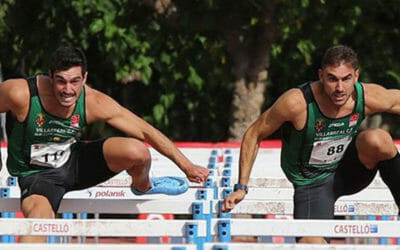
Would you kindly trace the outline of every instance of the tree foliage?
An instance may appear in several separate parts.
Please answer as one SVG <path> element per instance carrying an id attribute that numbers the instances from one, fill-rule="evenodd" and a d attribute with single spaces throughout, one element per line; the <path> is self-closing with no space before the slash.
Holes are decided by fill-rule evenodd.
<path id="1" fill-rule="evenodd" d="M 326 48 L 332 45 L 342 43 L 352 46 L 359 54 L 362 81 L 374 81 L 391 88 L 397 88 L 400 80 L 399 56 L 396 48 L 400 40 L 399 27 L 400 6 L 399 1 L 370 0 L 366 1 L 280 0 L 247 0 L 234 2 L 225 0 L 145 0 L 141 1 L 121 0 L 76 0 L 42 1 L 3 0 L 0 4 L 0 60 L 5 77 L 25 76 L 47 71 L 47 61 L 51 52 L 63 42 L 84 48 L 89 64 L 89 84 L 105 92 L 161 130 L 174 140 L 219 141 L 228 139 L 232 115 L 237 107 L 230 105 L 237 94 L 235 86 L 239 79 L 244 79 L 247 85 L 251 84 L 260 72 L 267 72 L 268 80 L 259 82 L 267 86 L 263 108 L 268 107 L 282 92 L 303 82 L 315 79 L 320 60 Z M 90 137 L 111 135 L 117 133 L 101 124 L 89 130 Z M 267 49 L 263 53 L 253 51 L 258 46 L 263 46 Z M 273 4 L 275 8 L 266 19 L 266 12 Z M 269 38 L 264 35 L 266 30 L 272 34 Z"/>
<path id="2" fill-rule="evenodd" d="M 89 83 L 114 97 L 123 104 L 175 139 L 184 140 L 222 140 L 226 139 L 229 112 L 230 88 L 224 83 L 229 81 L 230 74 L 223 48 L 223 43 L 217 40 L 212 40 L 198 32 L 188 29 L 182 32 L 178 16 L 168 22 L 168 15 L 155 11 L 154 5 L 146 1 L 110 0 L 92 1 L 76 0 L 70 1 L 62 0 L 57 2 L 45 0 L 40 5 L 33 1 L 17 1 L 10 1 L 5 15 L 6 25 L 2 47 L 9 47 L 9 51 L 1 50 L 1 61 L 5 63 L 8 71 L 14 71 L 14 75 L 29 75 L 45 71 L 49 53 L 62 43 L 67 43 L 82 47 L 87 55 L 89 66 Z M 190 27 L 185 23 L 184 28 Z"/>

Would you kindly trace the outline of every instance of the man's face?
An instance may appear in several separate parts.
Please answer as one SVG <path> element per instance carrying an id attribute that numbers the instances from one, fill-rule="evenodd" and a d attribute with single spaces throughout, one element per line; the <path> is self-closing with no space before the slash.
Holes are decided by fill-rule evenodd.
<path id="1" fill-rule="evenodd" d="M 323 86 L 324 91 L 334 105 L 339 106 L 344 105 L 354 92 L 354 86 L 358 79 L 359 73 L 358 69 L 353 68 L 352 64 L 346 63 L 342 63 L 338 66 L 333 65 L 331 66 L 329 65 L 324 68 L 319 70 L 319 78 Z"/>
<path id="2" fill-rule="evenodd" d="M 87 75 L 86 71 L 83 76 L 82 69 L 80 66 L 76 66 L 64 71 L 55 71 L 53 75 L 51 76 L 53 81 L 53 88 L 54 94 L 57 100 L 61 106 L 65 107 L 69 107 L 74 105 L 81 94 L 83 85 L 86 81 Z"/>

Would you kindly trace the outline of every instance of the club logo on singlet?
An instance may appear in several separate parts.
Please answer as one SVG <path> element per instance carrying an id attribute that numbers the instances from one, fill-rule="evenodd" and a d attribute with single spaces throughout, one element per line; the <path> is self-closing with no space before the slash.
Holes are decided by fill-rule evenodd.
<path id="1" fill-rule="evenodd" d="M 349 127 L 354 126 L 356 125 L 358 120 L 359 115 L 360 114 L 356 113 L 350 116 L 349 124 Z"/>
<path id="2" fill-rule="evenodd" d="M 37 116 L 36 121 L 37 126 L 42 127 L 45 123 L 45 118 L 43 114 L 41 113 L 40 112 Z"/>
<path id="3" fill-rule="evenodd" d="M 317 119 L 315 125 L 315 129 L 319 132 L 321 132 L 324 127 L 324 120 L 322 119 Z"/>
<path id="4" fill-rule="evenodd" d="M 72 116 L 70 120 L 70 126 L 73 127 L 79 127 L 79 125 L 80 115 L 78 114 L 76 114 Z"/>

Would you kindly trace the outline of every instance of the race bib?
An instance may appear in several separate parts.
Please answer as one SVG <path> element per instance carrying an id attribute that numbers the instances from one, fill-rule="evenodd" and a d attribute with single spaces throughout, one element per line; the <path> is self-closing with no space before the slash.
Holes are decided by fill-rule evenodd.
<path id="1" fill-rule="evenodd" d="M 352 139 L 351 135 L 347 137 L 314 142 L 309 163 L 314 165 L 335 163 L 341 160 L 346 150 Z"/>
<path id="2" fill-rule="evenodd" d="M 30 163 L 36 165 L 54 168 L 58 168 L 64 165 L 68 160 L 71 154 L 71 145 L 77 141 L 73 138 L 65 142 L 61 143 L 54 143 L 36 144 L 32 144 L 31 147 Z"/>

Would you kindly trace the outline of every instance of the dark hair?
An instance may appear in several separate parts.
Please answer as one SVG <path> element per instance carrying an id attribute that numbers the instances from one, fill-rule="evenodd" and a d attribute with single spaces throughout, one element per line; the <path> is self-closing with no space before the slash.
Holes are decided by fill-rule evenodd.
<path id="1" fill-rule="evenodd" d="M 82 70 L 82 74 L 84 74 L 87 70 L 87 63 L 86 58 L 82 50 L 78 48 L 65 46 L 64 46 L 57 48 L 55 52 L 52 55 L 50 61 L 49 69 L 51 74 L 54 74 L 55 71 L 66 70 L 67 70 L 72 67 L 77 66 L 81 66 Z"/>
<path id="2" fill-rule="evenodd" d="M 326 51 L 324 55 L 322 60 L 321 67 L 323 69 L 328 66 L 338 66 L 343 63 L 350 63 L 353 67 L 354 69 L 358 69 L 358 60 L 356 52 L 351 48 L 347 46 L 343 45 L 338 45 L 330 48 Z"/>

